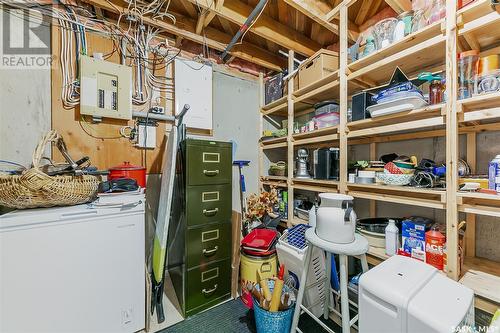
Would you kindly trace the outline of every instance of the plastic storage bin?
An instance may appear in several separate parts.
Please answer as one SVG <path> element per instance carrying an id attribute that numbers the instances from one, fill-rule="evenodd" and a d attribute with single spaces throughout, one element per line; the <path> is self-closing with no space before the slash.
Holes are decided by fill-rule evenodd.
<path id="1" fill-rule="evenodd" d="M 305 252 L 307 248 L 305 237 L 305 231 L 310 227 L 303 224 L 299 224 L 285 232 L 280 238 L 276 246 L 279 262 L 287 268 L 286 280 L 293 283 L 294 288 L 298 290 L 300 283 L 300 279 L 305 263 Z M 320 283 L 313 287 L 306 288 L 303 304 L 316 316 L 320 317 L 323 312 L 324 301 L 327 294 L 324 283 Z M 311 286 L 314 283 L 326 279 L 326 269 L 324 252 L 315 247 L 311 257 L 312 263 L 309 267 L 307 282 L 307 286 Z"/>
<path id="2" fill-rule="evenodd" d="M 340 116 L 338 112 L 333 112 L 331 113 L 327 113 L 323 114 L 313 117 L 313 119 L 315 123 L 315 128 L 318 129 L 335 126 L 339 124 L 340 120 Z"/>

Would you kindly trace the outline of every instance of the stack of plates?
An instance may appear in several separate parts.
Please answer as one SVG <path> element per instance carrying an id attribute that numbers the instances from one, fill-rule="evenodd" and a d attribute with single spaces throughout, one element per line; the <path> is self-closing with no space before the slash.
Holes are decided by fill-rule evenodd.
<path id="1" fill-rule="evenodd" d="M 423 107 L 429 104 L 422 98 L 420 94 L 409 94 L 387 101 L 383 102 L 367 107 L 367 111 L 369 111 L 372 118 L 374 118 L 396 113 L 407 111 Z"/>

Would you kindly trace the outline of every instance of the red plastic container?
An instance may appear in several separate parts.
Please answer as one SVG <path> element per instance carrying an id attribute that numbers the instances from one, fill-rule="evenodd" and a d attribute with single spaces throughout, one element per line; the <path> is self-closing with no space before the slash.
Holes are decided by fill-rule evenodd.
<path id="1" fill-rule="evenodd" d="M 135 179 L 140 187 L 145 188 L 146 186 L 146 168 L 142 166 L 136 166 L 131 164 L 127 160 L 123 164 L 113 167 L 109 169 L 110 173 L 107 178 L 110 180 L 122 178 L 128 178 Z"/>
<path id="2" fill-rule="evenodd" d="M 426 247 L 425 245 L 426 253 L 426 262 L 431 265 L 435 267 L 439 270 L 443 270 L 444 267 L 445 257 L 446 238 L 438 229 L 434 228 L 425 233 L 425 237 Z"/>

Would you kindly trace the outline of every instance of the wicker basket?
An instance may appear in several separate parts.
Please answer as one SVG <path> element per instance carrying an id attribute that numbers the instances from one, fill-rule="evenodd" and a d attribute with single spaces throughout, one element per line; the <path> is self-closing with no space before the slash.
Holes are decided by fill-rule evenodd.
<path id="1" fill-rule="evenodd" d="M 286 176 L 287 172 L 287 167 L 286 162 L 282 161 L 280 161 L 276 163 L 271 165 L 268 171 L 268 172 L 270 176 Z"/>
<path id="2" fill-rule="evenodd" d="M 41 207 L 62 206 L 80 204 L 88 202 L 95 197 L 100 180 L 100 178 L 92 175 L 75 176 L 67 175 L 49 176 L 40 170 L 40 161 L 46 145 L 56 141 L 59 137 L 56 131 L 49 131 L 38 144 L 33 155 L 33 167 L 25 171 L 20 175 L 0 175 L 0 205 L 20 209 Z"/>

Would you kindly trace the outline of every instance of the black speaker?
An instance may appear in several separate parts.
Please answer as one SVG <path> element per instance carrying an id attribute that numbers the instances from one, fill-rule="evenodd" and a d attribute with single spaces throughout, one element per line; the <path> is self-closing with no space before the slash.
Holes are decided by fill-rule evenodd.
<path id="1" fill-rule="evenodd" d="M 277 100 L 283 96 L 283 80 L 284 74 L 280 73 L 268 79 L 265 84 L 265 104 L 267 104 L 272 103 L 272 102 Z"/>
<path id="2" fill-rule="evenodd" d="M 366 109 L 367 107 L 376 104 L 372 100 L 373 94 L 368 92 L 362 92 L 352 96 L 352 121 L 355 121 L 364 119 L 371 118 L 369 113 Z"/>

